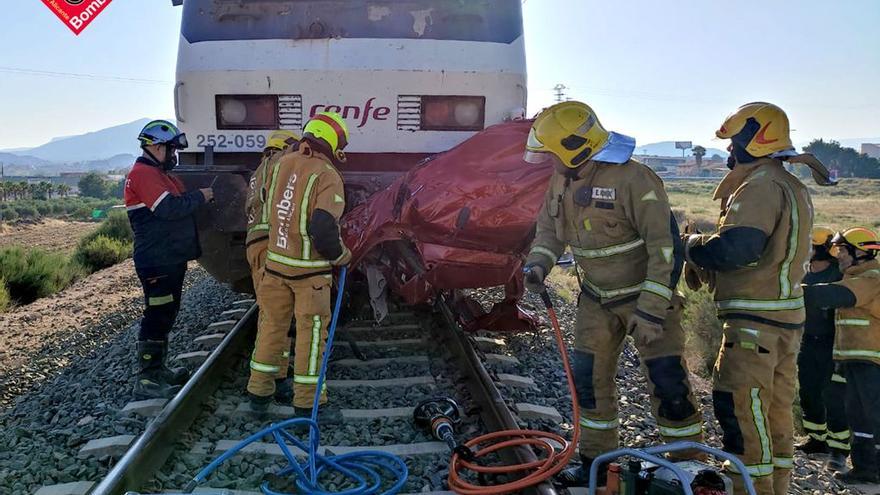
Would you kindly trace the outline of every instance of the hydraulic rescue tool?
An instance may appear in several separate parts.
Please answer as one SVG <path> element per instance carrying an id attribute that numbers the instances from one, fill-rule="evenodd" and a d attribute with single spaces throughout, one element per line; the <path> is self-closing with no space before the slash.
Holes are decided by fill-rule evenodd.
<path id="1" fill-rule="evenodd" d="M 575 388 L 567 351 L 555 310 L 548 292 L 545 290 L 539 295 L 547 309 L 565 371 L 573 408 L 571 424 L 574 433 L 570 442 L 560 435 L 554 433 L 536 430 L 511 430 L 499 431 L 479 436 L 468 441 L 464 445 L 468 450 L 473 452 L 473 459 L 469 459 L 455 451 L 450 462 L 448 485 L 452 491 L 465 495 L 489 495 L 519 492 L 548 480 L 563 469 L 568 463 L 574 453 L 580 434 L 577 420 L 580 415 Z M 521 447 L 534 448 L 543 453 L 542 457 L 532 462 L 504 466 L 479 464 L 479 459 L 501 450 Z M 486 486 L 469 483 L 462 474 L 465 470 L 484 475 L 520 475 L 517 479 L 498 485 Z"/>
<path id="2" fill-rule="evenodd" d="M 461 423 L 461 414 L 459 405 L 451 397 L 425 399 L 414 408 L 413 417 L 416 425 L 429 431 L 433 437 L 446 443 L 450 450 L 467 460 L 473 460 L 474 456 L 472 451 L 465 446 L 458 443 L 455 438 L 455 426 Z"/>

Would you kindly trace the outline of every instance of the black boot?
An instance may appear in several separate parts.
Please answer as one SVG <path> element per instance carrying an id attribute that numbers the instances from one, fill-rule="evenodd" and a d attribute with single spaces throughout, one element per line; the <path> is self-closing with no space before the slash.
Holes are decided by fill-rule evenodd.
<path id="1" fill-rule="evenodd" d="M 846 460 L 848 456 L 848 453 L 839 449 L 831 448 L 829 450 L 830 455 L 829 459 L 826 464 L 826 468 L 836 473 L 846 471 Z"/>
<path id="2" fill-rule="evenodd" d="M 874 470 L 869 470 L 854 468 L 846 472 L 839 472 L 834 474 L 834 478 L 848 484 L 864 484 L 868 483 L 873 484 L 880 482 L 880 475 Z"/>
<path id="3" fill-rule="evenodd" d="M 876 483 L 880 482 L 880 475 L 878 475 L 877 460 L 877 455 L 873 439 L 860 438 L 855 434 L 851 447 L 851 457 L 853 469 L 843 473 L 836 473 L 834 477 L 846 483 Z"/>
<path id="4" fill-rule="evenodd" d="M 265 417 L 268 411 L 269 406 L 272 402 L 273 398 L 272 396 L 259 396 L 247 391 L 250 408 L 253 415 L 259 418 Z"/>
<path id="5" fill-rule="evenodd" d="M 824 454 L 828 453 L 828 449 L 827 445 L 824 441 L 818 440 L 814 438 L 810 438 L 802 444 L 795 446 L 796 450 L 803 452 L 805 455 L 820 454 Z"/>
<path id="6" fill-rule="evenodd" d="M 581 456 L 581 466 L 574 467 L 566 469 L 557 474 L 555 478 L 558 483 L 565 487 L 588 487 L 590 479 L 590 468 L 593 462 L 592 458 Z M 608 464 L 606 463 L 599 466 L 597 478 L 597 486 L 605 486 L 607 479 L 607 472 Z"/>
<path id="7" fill-rule="evenodd" d="M 137 346 L 139 371 L 134 389 L 134 396 L 139 399 L 170 398 L 180 391 L 181 387 L 167 381 L 162 371 L 165 357 L 164 345 L 162 341 L 139 341 Z"/>
<path id="8" fill-rule="evenodd" d="M 289 406 L 293 398 L 293 381 L 289 378 L 280 378 L 275 380 L 275 387 L 274 400 L 279 403 Z"/>
<path id="9" fill-rule="evenodd" d="M 191 375 L 185 367 L 180 367 L 170 368 L 167 366 L 168 348 L 168 341 L 167 339 L 163 341 L 163 359 L 161 371 L 163 379 L 168 383 L 174 385 L 185 385 Z"/>

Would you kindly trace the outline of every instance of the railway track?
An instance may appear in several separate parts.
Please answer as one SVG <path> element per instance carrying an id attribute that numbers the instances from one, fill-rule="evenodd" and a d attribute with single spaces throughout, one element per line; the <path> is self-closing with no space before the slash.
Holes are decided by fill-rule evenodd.
<path id="1" fill-rule="evenodd" d="M 520 398 L 523 388 L 538 389 L 532 378 L 505 372 L 517 358 L 503 354 L 503 339 L 467 336 L 457 325 L 455 313 L 442 297 L 433 310 L 403 311 L 390 314 L 390 324 L 376 326 L 369 320 L 353 320 L 338 334 L 327 379 L 331 402 L 320 415 L 322 449 L 337 454 L 368 449 L 398 454 L 406 461 L 411 475 L 402 492 L 443 492 L 450 454 L 446 445 L 415 426 L 411 420 L 414 405 L 428 397 L 451 396 L 461 404 L 467 415 L 458 430 L 461 441 L 491 431 L 549 423 L 561 428 L 561 416 L 552 408 L 506 399 L 505 393 Z M 94 494 L 153 493 L 181 490 L 197 471 L 211 460 L 270 422 L 293 417 L 293 408 L 271 405 L 268 420 L 255 419 L 243 397 L 248 371 L 246 358 L 255 332 L 257 307 L 240 300 L 238 309 L 227 313 L 238 318 L 236 323 L 212 324 L 222 330 L 199 337 L 202 345 L 208 342 L 216 345 L 185 388 L 170 402 L 129 403 L 128 408 L 144 407 L 144 414 L 157 414 L 137 439 L 127 439 L 129 447 L 99 484 L 69 484 L 70 489 L 44 493 Z M 206 480 L 211 494 L 230 489 L 238 493 L 259 493 L 259 484 L 286 461 L 275 443 L 256 442 Z M 106 455 L 118 438 L 91 439 L 80 452 L 80 456 Z M 535 461 L 531 449 L 503 450 L 505 464 Z M 555 494 L 553 487 L 545 483 L 534 488 L 530 493 Z M 277 488 L 293 490 L 282 482 Z"/>

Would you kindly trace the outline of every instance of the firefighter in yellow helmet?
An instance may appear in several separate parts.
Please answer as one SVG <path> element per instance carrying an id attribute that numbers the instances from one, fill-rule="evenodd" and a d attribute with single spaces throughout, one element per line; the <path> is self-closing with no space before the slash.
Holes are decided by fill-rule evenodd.
<path id="1" fill-rule="evenodd" d="M 563 471 L 558 480 L 569 486 L 586 486 L 593 458 L 618 446 L 619 423 L 615 382 L 618 359 L 628 334 L 633 336 L 648 378 L 653 412 L 665 441 L 702 439 L 702 420 L 688 380 L 688 371 L 682 356 L 684 338 L 681 323 L 682 298 L 675 291 L 682 269 L 682 245 L 662 181 L 649 167 L 630 159 L 636 142 L 630 137 L 605 130 L 589 106 L 572 100 L 555 105 L 542 112 L 534 122 L 526 146 L 525 160 L 533 163 L 550 162 L 555 168 L 537 222 L 537 231 L 524 268 L 526 287 L 532 291 L 544 290 L 543 280 L 568 246 L 577 261 L 581 286 L 576 327 L 573 370 L 581 412 L 580 427 L 583 433 L 579 450 L 583 466 Z"/>
<path id="2" fill-rule="evenodd" d="M 300 138 L 296 133 L 288 130 L 276 130 L 269 135 L 259 165 L 250 178 L 245 205 L 247 228 L 245 243 L 247 260 L 251 270 L 252 279 L 255 295 L 260 291 L 258 286 L 265 264 L 269 233 L 269 205 L 266 201 L 266 197 L 269 193 L 265 187 L 278 167 L 278 162 L 285 151 L 298 145 Z M 275 378 L 276 386 L 275 399 L 281 403 L 289 402 L 292 396 L 292 387 L 287 378 L 289 363 L 287 356 L 279 364 L 280 370 Z M 287 338 L 286 349 L 290 348 L 290 338 Z"/>
<path id="3" fill-rule="evenodd" d="M 275 378 L 286 363 L 289 348 L 288 331 L 291 320 L 295 319 L 293 403 L 298 415 L 309 416 L 317 380 L 331 311 L 330 295 L 333 267 L 348 263 L 351 255 L 341 238 L 338 223 L 345 207 L 343 181 L 335 165 L 345 161 L 343 150 L 348 141 L 348 131 L 344 120 L 337 113 L 323 112 L 313 117 L 305 126 L 303 136 L 297 148 L 284 153 L 264 188 L 267 192 L 269 234 L 265 268 L 258 283 L 257 301 L 261 311 L 255 348 L 250 363 L 251 373 L 247 388 L 255 412 L 265 411 L 275 392 Z"/>
<path id="4" fill-rule="evenodd" d="M 843 470 L 849 451 L 850 434 L 845 415 L 845 379 L 836 367 L 832 354 L 835 334 L 833 309 L 805 304 L 806 316 L 803 337 L 797 359 L 800 403 L 803 414 L 802 426 L 808 437 L 807 441 L 796 448 L 808 455 L 817 454 L 830 454 L 829 468 Z M 808 270 L 803 281 L 804 287 L 839 281 L 842 277 L 837 261 L 830 253 L 831 242 L 834 232 L 826 227 L 816 226 L 812 232 L 812 253 Z"/>
<path id="5" fill-rule="evenodd" d="M 247 252 L 246 256 L 252 272 L 252 276 L 255 292 L 264 265 L 269 233 L 269 205 L 265 198 L 270 192 L 263 187 L 269 182 L 277 167 L 283 152 L 292 147 L 296 148 L 301 138 L 294 131 L 284 130 L 272 131 L 268 138 L 266 146 L 263 151 L 260 163 L 250 178 L 246 201 L 247 231 L 245 243 Z"/>
<path id="6" fill-rule="evenodd" d="M 790 483 L 793 449 L 793 425 L 792 408 L 795 392 L 796 362 L 805 316 L 801 284 L 810 255 L 813 209 L 807 188 L 784 168 L 782 160 L 807 164 L 820 184 L 830 184 L 827 170 L 810 155 L 797 155 L 791 145 L 787 115 L 776 105 L 758 102 L 744 105 L 726 119 L 715 136 L 731 140 L 729 166 L 731 170 L 715 189 L 714 198 L 721 201 L 721 211 L 716 232 L 710 235 L 692 234 L 686 240 L 687 264 L 715 277 L 714 297 L 719 317 L 723 322 L 723 341 L 713 374 L 713 407 L 723 432 L 723 448 L 743 460 L 760 494 L 786 494 Z M 743 490 L 742 475 L 729 466 L 738 493 Z"/>
<path id="7" fill-rule="evenodd" d="M 876 260 L 880 245 L 877 234 L 865 228 L 856 227 L 835 235 L 832 240 L 831 254 L 835 256 L 844 275 L 840 282 L 805 286 L 805 297 L 807 304 L 836 309 L 834 358 L 843 363 L 846 380 L 846 415 L 852 432 L 851 457 L 853 469 L 844 473 L 838 473 L 834 476 L 849 483 L 880 483 L 878 453 L 875 447 L 880 430 L 880 334 L 880 261 Z"/>

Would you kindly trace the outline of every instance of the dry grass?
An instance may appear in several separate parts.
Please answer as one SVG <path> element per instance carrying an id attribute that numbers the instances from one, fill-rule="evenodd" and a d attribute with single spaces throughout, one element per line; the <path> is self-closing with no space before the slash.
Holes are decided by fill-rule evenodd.
<path id="1" fill-rule="evenodd" d="M 564 269 L 560 267 L 554 267 L 550 274 L 545 281 L 555 290 L 556 294 L 563 298 L 567 303 L 576 303 L 580 288 L 578 284 L 577 278 L 573 269 Z"/>
<path id="2" fill-rule="evenodd" d="M 826 225 L 836 231 L 856 226 L 862 226 L 874 229 L 880 229 L 880 180 L 860 179 L 843 179 L 837 187 L 818 187 L 810 179 L 806 182 L 811 193 L 814 205 L 816 225 Z M 694 220 L 703 231 L 712 231 L 718 216 L 719 204 L 711 199 L 716 182 L 706 181 L 669 181 L 666 185 L 672 207 L 677 219 L 681 222 L 686 218 Z"/>

